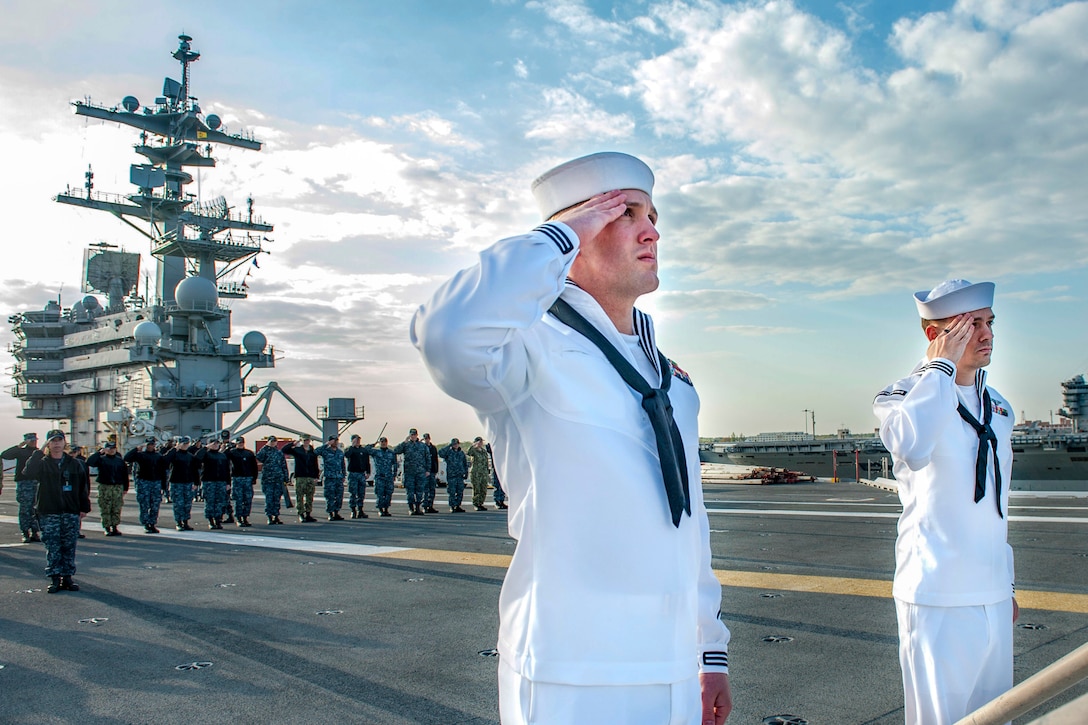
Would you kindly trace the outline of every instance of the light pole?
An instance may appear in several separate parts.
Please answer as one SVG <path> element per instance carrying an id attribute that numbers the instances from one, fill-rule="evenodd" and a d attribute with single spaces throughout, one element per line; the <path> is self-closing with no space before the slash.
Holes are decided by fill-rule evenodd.
<path id="1" fill-rule="evenodd" d="M 804 417 L 804 433 L 807 434 L 808 430 L 808 415 L 811 411 L 808 409 L 803 409 Z"/>

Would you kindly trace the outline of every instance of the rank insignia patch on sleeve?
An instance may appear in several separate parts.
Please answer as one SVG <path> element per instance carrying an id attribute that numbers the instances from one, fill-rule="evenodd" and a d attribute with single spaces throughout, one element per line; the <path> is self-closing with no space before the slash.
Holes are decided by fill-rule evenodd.
<path id="1" fill-rule="evenodd" d="M 673 376 L 688 384 L 693 386 L 690 376 L 676 364 L 673 360 L 669 359 L 669 363 L 671 367 Z"/>

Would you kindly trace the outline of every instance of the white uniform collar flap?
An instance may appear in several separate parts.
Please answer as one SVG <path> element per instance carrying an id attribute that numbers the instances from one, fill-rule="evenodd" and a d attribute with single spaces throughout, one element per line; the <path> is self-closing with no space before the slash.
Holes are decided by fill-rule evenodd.
<path id="1" fill-rule="evenodd" d="M 600 305 L 593 297 L 570 280 L 568 280 L 560 296 L 604 335 L 621 354 L 638 370 L 641 366 L 633 359 L 630 347 Z M 660 368 L 652 319 L 649 315 L 635 308 L 633 314 L 633 328 L 640 341 L 640 345 L 659 377 L 663 374 Z M 659 386 L 662 380 L 649 382 Z"/>

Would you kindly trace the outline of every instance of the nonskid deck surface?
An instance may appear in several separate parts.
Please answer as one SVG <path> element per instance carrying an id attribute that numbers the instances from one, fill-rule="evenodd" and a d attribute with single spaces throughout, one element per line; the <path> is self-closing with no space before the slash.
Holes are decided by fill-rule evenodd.
<path id="1" fill-rule="evenodd" d="M 494 649 L 498 593 L 513 546 L 501 510 L 408 518 L 402 490 L 396 491 L 392 518 L 298 524 L 293 510 L 283 510 L 285 525 L 143 534 L 133 496 L 127 496 L 120 537 L 104 538 L 94 514 L 86 519 L 77 557 L 81 592 L 46 595 L 41 544 L 19 545 L 13 485 L 0 496 L 0 666 L 0 721 L 138 723 L 175 719 L 196 722 L 233 722 L 497 723 Z M 902 723 L 893 603 L 889 597 L 897 500 L 894 494 L 855 483 L 819 483 L 782 486 L 706 485 L 715 568 L 724 584 L 723 614 L 733 633 L 730 655 L 736 706 L 730 723 L 758 723 L 772 715 L 794 715 L 813 723 Z M 1010 539 L 1016 552 L 1022 616 L 1015 637 L 1018 682 L 1088 640 L 1088 500 L 1082 497 L 1016 498 L 1010 508 Z M 1049 710 L 1088 691 L 1084 683 L 1050 703 Z M 200 523 L 200 504 L 194 504 L 194 525 Z M 314 512 L 325 510 L 319 495 Z M 253 511 L 264 508 L 259 494 Z"/>

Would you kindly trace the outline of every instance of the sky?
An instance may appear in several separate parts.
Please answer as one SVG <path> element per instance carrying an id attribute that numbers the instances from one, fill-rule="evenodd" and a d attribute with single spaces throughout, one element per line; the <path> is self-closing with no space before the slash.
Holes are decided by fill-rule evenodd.
<path id="1" fill-rule="evenodd" d="M 265 332 L 278 357 L 276 368 L 252 373 L 250 384 L 275 380 L 310 413 L 330 397 L 354 397 L 367 416 L 352 429 L 369 439 L 386 423 L 392 441 L 416 426 L 440 439 L 482 432 L 472 410 L 439 392 L 407 339 L 410 316 L 435 288 L 489 245 L 540 223 L 528 186 L 539 173 L 567 159 L 606 149 L 636 154 L 655 170 L 662 286 L 638 304 L 656 318 L 659 347 L 691 375 L 702 398 L 702 436 L 810 430 L 814 410 L 817 433 L 873 431 L 872 398 L 879 389 L 908 373 L 926 350 L 911 294 L 949 278 L 997 282 L 993 383 L 1028 420 L 1057 418 L 1061 381 L 1088 370 L 1088 83 L 1088 3 L 1056 0 L 856 1 L 558 0 L 167 2 L 69 2 L 0 0 L 0 146 L 6 151 L 0 201 L 6 223 L 0 279 L 0 310 L 38 309 L 59 294 L 66 307 L 79 299 L 82 249 L 101 240 L 144 254 L 144 271 L 154 269 L 145 238 L 109 215 L 51 201 L 92 166 L 96 190 L 126 193 L 137 131 L 75 116 L 69 102 L 86 97 L 109 106 L 129 94 L 149 103 L 180 67 L 171 57 L 181 31 L 193 36 L 192 94 L 232 132 L 246 130 L 265 143 L 261 152 L 219 147 L 217 168 L 201 170 L 190 189 L 205 200 L 221 195 L 239 211 L 252 195 L 257 213 L 276 227 L 258 268 L 248 268 L 249 300 L 226 302 L 233 309 L 234 341 L 253 328 Z M 45 426 L 18 419 L 19 401 L 0 395 L 0 439 Z M 273 415 L 294 424 L 287 405 L 274 404 Z"/>

